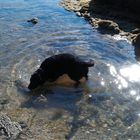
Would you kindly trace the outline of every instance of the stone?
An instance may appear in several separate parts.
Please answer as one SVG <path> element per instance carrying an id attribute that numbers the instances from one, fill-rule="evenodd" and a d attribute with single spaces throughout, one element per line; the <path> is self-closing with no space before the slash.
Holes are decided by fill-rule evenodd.
<path id="1" fill-rule="evenodd" d="M 88 12 L 89 6 L 85 5 L 82 7 L 81 8 L 79 11 L 81 13 L 85 13 L 87 10 Z"/>
<path id="2" fill-rule="evenodd" d="M 27 21 L 27 22 L 31 22 L 33 24 L 37 24 L 38 22 L 38 18 L 34 17 L 35 18 L 32 18 L 28 20 Z"/>
<path id="3" fill-rule="evenodd" d="M 89 13 L 85 13 L 84 16 L 84 17 L 86 20 L 90 20 L 91 18 Z"/>
<path id="4" fill-rule="evenodd" d="M 118 24 L 112 21 L 108 20 L 99 20 L 98 23 L 98 28 L 101 32 L 105 33 L 114 34 L 118 34 L 120 31 Z"/>
<path id="5" fill-rule="evenodd" d="M 77 17 L 78 16 L 81 16 L 81 13 L 80 12 L 76 12 Z"/>
<path id="6" fill-rule="evenodd" d="M 10 118 L 5 114 L 1 113 L 0 116 L 0 131 L 4 131 L 3 132 L 2 134 L 11 139 L 16 139 L 16 138 L 20 133 L 21 131 L 22 133 L 22 129 L 20 125 L 18 125 L 20 124 L 16 122 L 12 122 Z"/>

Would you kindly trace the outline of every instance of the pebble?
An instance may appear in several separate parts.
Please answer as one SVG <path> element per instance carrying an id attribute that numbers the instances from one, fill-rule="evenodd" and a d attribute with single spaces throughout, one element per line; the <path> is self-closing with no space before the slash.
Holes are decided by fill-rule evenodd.
<path id="1" fill-rule="evenodd" d="M 109 126 L 106 124 L 104 124 L 103 127 L 106 128 Z"/>
<path id="2" fill-rule="evenodd" d="M 31 22 L 33 24 L 37 24 L 38 22 L 38 18 L 34 17 L 35 18 L 32 18 L 28 20 L 27 21 L 27 22 Z"/>
<path id="3" fill-rule="evenodd" d="M 76 12 L 77 17 L 78 16 L 81 16 L 81 13 L 80 12 Z"/>

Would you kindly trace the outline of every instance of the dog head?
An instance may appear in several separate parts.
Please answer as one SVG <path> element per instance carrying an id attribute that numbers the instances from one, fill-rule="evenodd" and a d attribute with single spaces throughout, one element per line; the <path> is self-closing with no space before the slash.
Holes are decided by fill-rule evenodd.
<path id="1" fill-rule="evenodd" d="M 31 91 L 32 90 L 36 88 L 45 82 L 43 82 L 43 77 L 42 72 L 39 68 L 32 76 L 31 74 L 30 83 L 28 87 Z"/>

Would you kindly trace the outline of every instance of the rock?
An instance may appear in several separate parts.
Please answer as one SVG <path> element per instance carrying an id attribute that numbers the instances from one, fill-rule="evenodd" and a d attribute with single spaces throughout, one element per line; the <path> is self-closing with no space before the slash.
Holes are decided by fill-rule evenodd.
<path id="1" fill-rule="evenodd" d="M 0 132 L 3 131 L 3 133 L 1 134 L 3 134 L 9 138 L 12 139 L 16 139 L 16 138 L 20 133 L 22 130 L 21 125 L 20 127 L 19 123 L 15 122 L 12 122 L 9 117 L 2 113 L 0 115 Z"/>
<path id="2" fill-rule="evenodd" d="M 136 59 L 139 60 L 140 60 L 140 33 L 133 39 L 132 43 L 135 47 L 135 51 Z"/>
<path id="3" fill-rule="evenodd" d="M 96 4 L 105 5 L 110 5 L 114 8 L 125 10 L 129 10 L 128 11 L 130 10 L 132 12 L 137 12 L 137 14 L 140 14 L 138 12 L 140 12 L 139 5 L 140 5 L 140 1 L 138 0 L 114 0 L 116 1 L 108 0 L 94 0 L 95 5 Z"/>
<path id="4" fill-rule="evenodd" d="M 86 13 L 83 15 L 85 19 L 89 21 L 91 18 L 89 13 Z"/>
<path id="5" fill-rule="evenodd" d="M 27 22 L 31 22 L 33 24 L 37 24 L 38 22 L 38 18 L 34 17 L 35 18 L 32 18 L 28 20 L 27 21 Z"/>
<path id="6" fill-rule="evenodd" d="M 136 34 L 140 33 L 140 28 L 137 28 L 133 30 L 132 29 L 131 33 Z"/>
<path id="7" fill-rule="evenodd" d="M 88 5 L 84 5 L 84 7 L 83 5 L 79 11 L 80 13 L 84 13 L 89 10 L 89 6 Z"/>
<path id="8" fill-rule="evenodd" d="M 112 21 L 108 20 L 101 20 L 99 21 L 98 22 L 98 28 L 101 32 L 105 33 L 114 34 L 118 34 L 120 31 L 118 24 Z"/>
<path id="9" fill-rule="evenodd" d="M 81 13 L 80 12 L 76 12 L 77 17 L 78 16 L 81 16 Z"/>
<path id="10" fill-rule="evenodd" d="M 139 46 L 140 48 L 140 33 L 134 38 L 133 42 L 132 40 L 133 45 L 138 47 Z"/>
<path id="11" fill-rule="evenodd" d="M 27 128 L 28 127 L 26 123 L 24 121 L 20 121 L 19 123 L 22 129 Z"/>

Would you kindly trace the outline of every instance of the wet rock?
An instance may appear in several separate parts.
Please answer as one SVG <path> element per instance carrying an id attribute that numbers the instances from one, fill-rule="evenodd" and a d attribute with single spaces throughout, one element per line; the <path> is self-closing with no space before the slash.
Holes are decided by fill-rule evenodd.
<path id="1" fill-rule="evenodd" d="M 140 33 L 134 38 L 133 43 L 133 45 L 138 46 L 140 46 Z"/>
<path id="2" fill-rule="evenodd" d="M 101 32 L 105 33 L 114 34 L 118 34 L 120 31 L 118 24 L 112 21 L 108 20 L 101 20 L 99 21 L 98 22 L 98 28 Z"/>
<path id="3" fill-rule="evenodd" d="M 84 12 L 88 11 L 89 7 L 88 5 L 84 5 L 79 11 L 81 13 L 86 13 Z"/>
<path id="4" fill-rule="evenodd" d="M 24 121 L 20 121 L 19 123 L 22 129 L 24 129 L 28 127 L 26 123 Z"/>
<path id="5" fill-rule="evenodd" d="M 76 12 L 77 17 L 78 16 L 81 16 L 81 13 L 80 12 Z"/>
<path id="6" fill-rule="evenodd" d="M 135 47 L 135 51 L 136 59 L 139 60 L 140 60 L 140 33 L 133 39 L 132 43 Z"/>
<path id="7" fill-rule="evenodd" d="M 27 21 L 27 22 L 31 22 L 33 24 L 37 24 L 38 22 L 38 18 L 34 17 L 35 18 L 32 18 L 28 20 Z"/>
<path id="8" fill-rule="evenodd" d="M 133 30 L 132 29 L 131 33 L 136 34 L 140 33 L 140 28 L 137 28 Z"/>
<path id="9" fill-rule="evenodd" d="M 71 11 L 78 12 L 81 8 L 79 1 L 75 1 L 71 0 L 73 1 L 68 0 L 64 0 L 60 2 L 60 5 L 64 7 L 66 10 Z"/>
<path id="10" fill-rule="evenodd" d="M 89 21 L 91 18 L 89 13 L 86 13 L 83 15 L 85 19 Z"/>
<path id="11" fill-rule="evenodd" d="M 12 122 L 9 117 L 2 113 L 0 115 L 0 132 L 2 132 L 2 134 L 11 139 L 13 139 L 17 138 L 17 137 L 20 133 L 22 130 L 21 125 L 20 127 L 19 123 L 15 122 Z"/>

